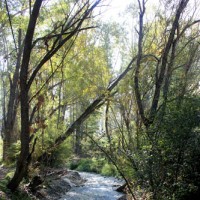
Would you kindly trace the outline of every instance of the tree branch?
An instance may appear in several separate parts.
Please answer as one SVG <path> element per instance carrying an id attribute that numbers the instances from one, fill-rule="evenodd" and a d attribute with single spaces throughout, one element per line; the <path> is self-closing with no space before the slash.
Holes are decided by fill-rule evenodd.
<path id="1" fill-rule="evenodd" d="M 77 126 L 78 126 L 86 120 L 94 111 L 102 106 L 105 102 L 105 98 L 107 97 L 106 93 L 104 93 L 94 100 L 85 110 L 69 127 L 64 133 L 55 140 L 54 145 L 51 145 L 48 149 L 48 151 L 52 151 L 73 133 Z M 126 75 L 132 68 L 131 66 L 136 59 L 138 57 L 134 57 L 130 62 L 125 70 L 107 87 L 107 92 L 109 92 L 110 93 L 118 84 Z M 40 161 L 45 160 L 48 156 L 47 152 L 43 153 L 38 159 Z M 115 94 L 114 92 L 113 96 Z"/>
<path id="2" fill-rule="evenodd" d="M 56 38 L 52 47 L 50 51 L 48 52 L 47 53 L 37 66 L 31 75 L 29 80 L 28 83 L 28 89 L 30 89 L 31 85 L 37 74 L 42 67 L 49 59 L 53 57 L 58 50 L 68 41 L 79 32 L 81 32 L 78 30 L 80 30 L 82 25 L 85 20 L 93 10 L 101 1 L 102 0 L 99 0 L 95 2 L 89 9 L 84 12 L 81 19 L 74 21 L 78 24 L 76 26 L 70 33 L 67 37 L 61 40 L 60 41 L 60 36 Z M 66 30 L 67 28 L 68 30 L 74 26 L 75 26 L 75 23 L 69 24 L 71 23 L 67 23 L 68 27 L 64 29 Z M 75 14 L 76 16 L 80 11 L 80 10 Z M 58 42 L 59 40 L 59 42 L 56 47 L 56 43 Z M 82 10 L 83 6 L 81 9 Z"/>
<path id="3" fill-rule="evenodd" d="M 189 0 L 181 0 L 181 1 L 176 12 L 175 18 L 173 22 L 169 37 L 167 41 L 167 43 L 162 56 L 161 66 L 160 73 L 156 82 L 155 90 L 151 107 L 149 117 L 150 121 L 153 121 L 157 109 L 160 96 L 161 89 L 163 82 L 165 74 L 166 68 L 168 61 L 168 56 L 172 45 L 175 37 L 175 33 L 179 25 L 179 20 L 181 16 L 181 15 L 186 7 Z"/>

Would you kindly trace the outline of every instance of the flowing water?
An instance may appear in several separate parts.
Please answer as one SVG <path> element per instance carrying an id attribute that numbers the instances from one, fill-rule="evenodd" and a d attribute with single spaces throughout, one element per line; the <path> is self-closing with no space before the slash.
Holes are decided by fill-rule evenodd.
<path id="1" fill-rule="evenodd" d="M 60 200 L 116 200 L 122 196 L 123 196 L 123 194 L 116 191 L 115 190 L 117 187 L 123 184 L 123 181 L 117 179 L 112 177 L 106 177 L 96 174 L 81 172 L 80 174 L 86 181 L 83 186 L 76 187 L 72 187 L 72 189 L 63 196 Z"/>

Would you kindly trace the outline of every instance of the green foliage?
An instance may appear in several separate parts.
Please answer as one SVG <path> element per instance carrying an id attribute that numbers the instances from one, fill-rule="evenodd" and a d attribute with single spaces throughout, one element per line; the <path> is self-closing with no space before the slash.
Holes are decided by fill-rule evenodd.
<path id="1" fill-rule="evenodd" d="M 92 166 L 92 162 L 93 163 L 91 159 L 87 158 L 85 159 L 81 159 L 77 168 L 76 169 L 76 170 L 81 171 L 89 172 L 93 172 Z"/>
<path id="2" fill-rule="evenodd" d="M 101 174 L 107 176 L 116 176 L 118 174 L 116 169 L 112 164 L 106 163 L 105 163 L 101 170 Z"/>
<path id="3" fill-rule="evenodd" d="M 9 180 L 13 177 L 14 173 L 14 171 L 12 170 L 6 174 L 5 178 L 8 180 Z"/>
<path id="4" fill-rule="evenodd" d="M 22 191 L 17 191 L 15 192 L 11 195 L 12 200 L 23 200 L 21 199 L 25 200 L 29 200 L 34 199 L 30 197 L 32 196 L 29 196 L 26 192 Z"/>
<path id="5" fill-rule="evenodd" d="M 73 152 L 72 151 L 73 149 L 71 143 L 68 141 L 66 141 L 55 150 L 52 155 L 52 165 L 55 167 L 62 166 L 66 166 L 67 164 L 67 162 L 69 158 Z"/>
<path id="6" fill-rule="evenodd" d="M 20 148 L 21 148 L 20 146 L 21 144 L 19 140 L 17 142 L 13 143 L 10 147 L 8 151 L 10 160 L 8 161 L 10 162 L 5 164 L 11 165 L 15 165 L 15 164 L 17 160 L 17 158 L 20 152 Z"/>
<path id="7" fill-rule="evenodd" d="M 55 149 L 56 150 L 52 152 L 48 163 L 44 163 L 47 165 L 53 167 L 66 167 L 68 165 L 68 161 L 70 157 L 73 152 L 72 143 L 70 141 L 66 141 L 63 143 Z"/>
<path id="8" fill-rule="evenodd" d="M 7 192 L 7 187 L 6 186 L 8 182 L 8 179 L 3 179 L 1 180 L 0 181 L 0 190 L 4 192 Z"/>
<path id="9" fill-rule="evenodd" d="M 12 193 L 7 189 L 7 185 L 9 181 L 13 175 L 14 172 L 13 171 L 9 173 L 8 173 L 5 178 L 5 179 L 0 180 L 0 188 L 1 194 L 0 198 L 1 200 L 5 200 L 9 198 L 9 199 L 16 200 L 31 200 L 30 194 L 28 194 L 24 191 L 20 190 L 15 191 L 17 192 Z"/>
<path id="10" fill-rule="evenodd" d="M 104 161 L 102 159 L 92 158 L 83 158 L 82 160 L 81 158 L 77 164 L 77 167 L 75 169 L 79 171 L 92 172 L 99 173 L 103 164 Z"/>
<path id="11" fill-rule="evenodd" d="M 70 163 L 70 169 L 75 170 L 89 172 L 99 173 L 106 176 L 114 176 L 118 175 L 116 168 L 111 164 L 107 162 L 105 158 L 98 158 L 92 157 L 94 158 L 83 158 L 77 161 L 77 160 Z"/>
<path id="12" fill-rule="evenodd" d="M 166 199 L 181 200 L 198 199 L 200 191 L 200 169 L 199 165 L 200 155 L 200 120 L 199 116 L 200 100 L 198 97 L 187 97 L 187 98 L 171 102 L 166 105 L 165 110 L 161 108 L 157 115 L 156 119 L 152 125 L 147 129 L 140 128 L 137 133 L 133 126 L 128 132 L 124 131 L 122 132 L 112 132 L 112 144 L 110 154 L 113 158 L 121 171 L 130 182 L 137 186 L 140 190 L 152 195 L 152 200 L 168 200 Z M 105 174 L 112 175 L 113 168 L 107 163 L 102 167 L 102 173 Z M 122 145 L 123 139 L 127 142 Z M 131 137 L 127 134 L 132 134 Z M 107 150 L 109 153 L 109 148 Z"/>
<path id="13" fill-rule="evenodd" d="M 174 103 L 168 104 L 162 122 L 159 117 L 155 123 L 148 131 L 148 138 L 143 145 L 139 154 L 141 155 L 139 162 L 140 174 L 142 174 L 142 178 L 143 186 L 148 187 L 148 182 L 150 186 L 149 190 L 154 193 L 154 199 L 163 199 L 163 195 L 167 199 L 185 199 L 189 195 L 194 195 L 200 191 L 200 169 L 198 161 L 200 157 L 200 136 L 199 127 L 200 123 L 199 116 L 199 111 L 200 103 L 198 99 L 191 98 L 183 100 L 181 106 Z"/>

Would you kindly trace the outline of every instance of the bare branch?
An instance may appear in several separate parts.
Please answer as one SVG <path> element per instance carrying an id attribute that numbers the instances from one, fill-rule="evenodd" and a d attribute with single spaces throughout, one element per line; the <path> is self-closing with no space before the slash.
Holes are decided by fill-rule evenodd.
<path id="1" fill-rule="evenodd" d="M 59 38 L 58 36 L 54 42 L 53 46 L 52 46 L 50 51 L 48 52 L 47 53 L 37 66 L 30 77 L 30 78 L 28 82 L 28 89 L 30 89 L 30 87 L 34 79 L 39 71 L 42 67 L 50 58 L 54 56 L 57 51 L 68 41 L 74 36 L 76 36 L 79 31 L 80 30 L 82 25 L 85 20 L 93 10 L 101 1 L 102 0 L 99 0 L 95 2 L 89 9 L 84 12 L 81 19 L 77 20 L 74 22 L 72 24 L 68 23 L 67 26 L 69 26 L 65 29 L 68 29 L 73 28 L 69 35 L 60 41 L 60 36 Z M 76 16 L 80 11 L 80 10 L 75 14 Z M 75 26 L 74 29 L 73 27 L 74 26 Z M 57 47 L 56 45 L 57 43 Z"/>
<path id="2" fill-rule="evenodd" d="M 17 54 L 17 46 L 15 38 L 13 29 L 12 24 L 12 22 L 9 10 L 7 2 L 7 0 L 5 0 L 5 2 L 7 13 L 9 20 L 9 22 L 10 26 L 13 39 L 15 47 L 16 52 Z"/>
<path id="3" fill-rule="evenodd" d="M 156 110 L 157 110 L 159 100 L 160 96 L 161 89 L 163 82 L 166 68 L 168 61 L 168 56 L 172 45 L 175 37 L 175 33 L 179 25 L 179 20 L 181 15 L 186 7 L 189 0 L 181 0 L 181 1 L 175 15 L 175 19 L 174 19 L 168 40 L 162 56 L 161 66 L 160 73 L 157 80 L 155 90 L 153 99 L 150 111 L 150 116 L 149 116 L 151 120 L 149 121 L 151 121 L 154 119 Z"/>
<path id="4" fill-rule="evenodd" d="M 104 93 L 101 95 L 92 102 L 79 117 L 75 120 L 63 134 L 56 139 L 54 145 L 49 147 L 48 150 L 51 151 L 59 145 L 73 133 L 77 126 L 78 126 L 82 123 L 97 109 L 101 107 L 105 102 L 105 98 L 108 96 Z M 130 61 L 130 62 L 125 70 L 107 87 L 107 92 L 110 93 L 118 84 L 126 75 L 132 68 L 133 67 L 131 67 L 133 63 L 137 58 L 137 56 Z M 42 160 L 46 158 L 47 154 L 45 153 L 39 157 L 39 160 Z M 114 93 L 115 94 L 110 94 L 112 95 L 116 94 Z"/>

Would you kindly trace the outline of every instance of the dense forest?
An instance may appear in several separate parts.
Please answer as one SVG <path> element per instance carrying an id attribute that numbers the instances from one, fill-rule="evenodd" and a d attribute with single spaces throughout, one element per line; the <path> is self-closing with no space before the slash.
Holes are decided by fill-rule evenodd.
<path id="1" fill-rule="evenodd" d="M 116 19 L 109 18 L 109 14 L 117 1 L 93 0 L 0 0 L 0 9 L 0 123 L 1 132 L 0 147 L 0 170 L 7 170 L 0 182 L 0 190 L 16 199 L 12 194 L 21 195 L 15 191 L 23 190 L 39 174 L 47 168 L 65 168 L 75 170 L 93 172 L 109 176 L 121 177 L 125 182 L 125 187 L 130 199 L 177 200 L 194 200 L 200 198 L 200 60 L 200 7 L 197 0 L 161 0 L 153 5 L 154 0 L 132 0 Z M 21 197 L 17 199 L 24 199 L 32 197 Z"/>

